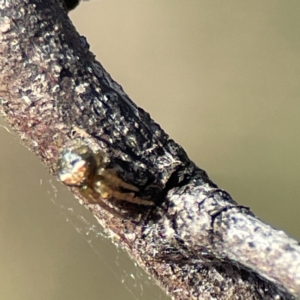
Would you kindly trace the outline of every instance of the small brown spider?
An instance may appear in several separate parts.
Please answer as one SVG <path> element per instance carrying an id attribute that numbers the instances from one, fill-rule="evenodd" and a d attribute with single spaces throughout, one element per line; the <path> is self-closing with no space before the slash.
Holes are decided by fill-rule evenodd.
<path id="1" fill-rule="evenodd" d="M 58 176 L 60 181 L 69 186 L 79 187 L 83 189 L 88 189 L 103 199 L 109 199 L 113 198 L 141 205 L 145 205 L 149 206 L 154 205 L 153 201 L 141 199 L 142 198 L 135 197 L 135 192 L 140 191 L 137 187 L 126 182 L 119 178 L 116 171 L 112 168 L 106 168 L 107 161 L 105 153 L 101 152 L 94 153 L 91 148 L 85 145 L 77 145 L 64 150 L 61 154 L 58 163 Z M 127 190 L 132 192 L 124 192 L 121 190 Z"/>

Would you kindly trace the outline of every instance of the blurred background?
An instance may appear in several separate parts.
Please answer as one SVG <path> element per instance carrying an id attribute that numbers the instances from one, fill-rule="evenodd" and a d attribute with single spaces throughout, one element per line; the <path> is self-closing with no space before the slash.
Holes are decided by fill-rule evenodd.
<path id="1" fill-rule="evenodd" d="M 92 50 L 113 78 L 121 84 L 132 99 L 152 116 L 170 136 L 185 148 L 191 158 L 202 168 L 206 170 L 213 181 L 230 193 L 236 201 L 251 208 L 261 219 L 275 227 L 285 231 L 294 238 L 300 239 L 299 217 L 300 207 L 299 175 L 300 171 L 300 140 L 299 136 L 300 120 L 300 49 L 299 28 L 300 2 L 291 0 L 287 2 L 274 0 L 248 1 L 153 0 L 149 1 L 129 0 L 96 0 L 83 3 L 69 15 L 78 31 L 87 38 Z M 128 257 L 122 250 L 117 249 L 102 233 L 95 220 L 54 177 L 50 176 L 40 161 L 21 144 L 18 137 L 0 120 L 1 155 L 0 160 L 0 241 L 1 299 L 11 300 L 110 299 L 169 299 Z"/>

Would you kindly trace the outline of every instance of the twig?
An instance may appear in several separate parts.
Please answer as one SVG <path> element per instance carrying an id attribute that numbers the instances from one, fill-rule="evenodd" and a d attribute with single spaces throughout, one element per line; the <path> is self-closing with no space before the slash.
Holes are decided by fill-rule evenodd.
<path id="1" fill-rule="evenodd" d="M 206 173 L 189 160 L 184 150 L 177 144 L 152 120 L 148 114 L 134 104 L 122 89 L 94 58 L 84 37 L 80 37 L 70 22 L 63 7 L 56 1 L 26 0 L 0 1 L 0 91 L 1 113 L 20 135 L 24 143 L 42 159 L 52 173 L 56 174 L 60 150 L 70 147 L 78 138 L 96 152 L 102 150 L 109 158 L 111 167 L 115 168 L 119 177 L 139 189 L 138 198 L 150 199 L 155 202 L 155 206 L 144 206 L 115 200 L 103 202 L 92 196 L 96 203 L 91 203 L 91 194 L 86 194 L 79 188 L 72 188 L 73 193 L 83 200 L 100 223 L 115 239 L 141 266 L 155 277 L 160 285 L 175 299 L 292 299 L 300 296 L 300 246 L 297 242 L 260 221 L 246 208 L 237 205 L 227 192 L 218 188 L 208 177 Z"/>

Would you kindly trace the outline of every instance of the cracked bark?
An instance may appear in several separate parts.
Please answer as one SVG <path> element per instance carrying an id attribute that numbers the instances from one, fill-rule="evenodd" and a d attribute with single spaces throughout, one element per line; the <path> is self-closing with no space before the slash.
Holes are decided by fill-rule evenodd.
<path id="1" fill-rule="evenodd" d="M 140 188 L 139 197 L 150 198 L 156 202 L 155 207 L 147 207 L 116 201 L 109 202 L 106 208 L 98 204 L 89 205 L 90 210 L 100 223 L 113 237 L 143 268 L 155 277 L 158 283 L 175 299 L 292 299 L 300 296 L 300 247 L 298 242 L 291 239 L 282 232 L 275 230 L 255 217 L 249 209 L 237 205 L 227 192 L 219 188 L 208 177 L 206 173 L 189 160 L 184 150 L 177 144 L 150 118 L 149 114 L 136 106 L 121 88 L 94 58 L 84 37 L 79 36 L 61 5 L 57 1 L 13 0 L 0 2 L 0 105 L 1 113 L 21 137 L 25 145 L 37 154 L 53 174 L 55 174 L 59 152 L 70 145 L 75 138 L 83 139 L 94 151 L 101 150 L 107 153 L 113 165 L 117 166 L 120 177 Z M 72 192 L 83 201 L 88 201 L 77 188 L 71 188 Z"/>

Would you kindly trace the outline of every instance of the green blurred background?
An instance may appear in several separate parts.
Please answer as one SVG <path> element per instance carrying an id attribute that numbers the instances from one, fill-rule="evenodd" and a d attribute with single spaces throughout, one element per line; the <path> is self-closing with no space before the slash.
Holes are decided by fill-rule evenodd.
<path id="1" fill-rule="evenodd" d="M 185 148 L 191 158 L 210 175 L 213 181 L 226 190 L 241 204 L 248 206 L 264 221 L 283 230 L 296 239 L 300 239 L 299 217 L 300 207 L 299 175 L 300 171 L 299 147 L 300 107 L 300 38 L 299 25 L 300 1 L 243 1 L 125 0 L 103 0 L 82 3 L 70 16 L 79 32 L 87 38 L 98 59 L 137 104 L 147 110 L 158 123 L 179 143 Z M 85 208 L 79 205 L 72 195 L 51 176 L 37 158 L 20 144 L 19 138 L 9 132 L 2 120 L 0 130 L 1 146 L 0 169 L 0 241 L 1 299 L 13 300 L 108 299 L 168 299 L 139 268 L 134 265 L 123 251 L 115 248 L 108 239 L 103 238 L 100 228 Z"/>

